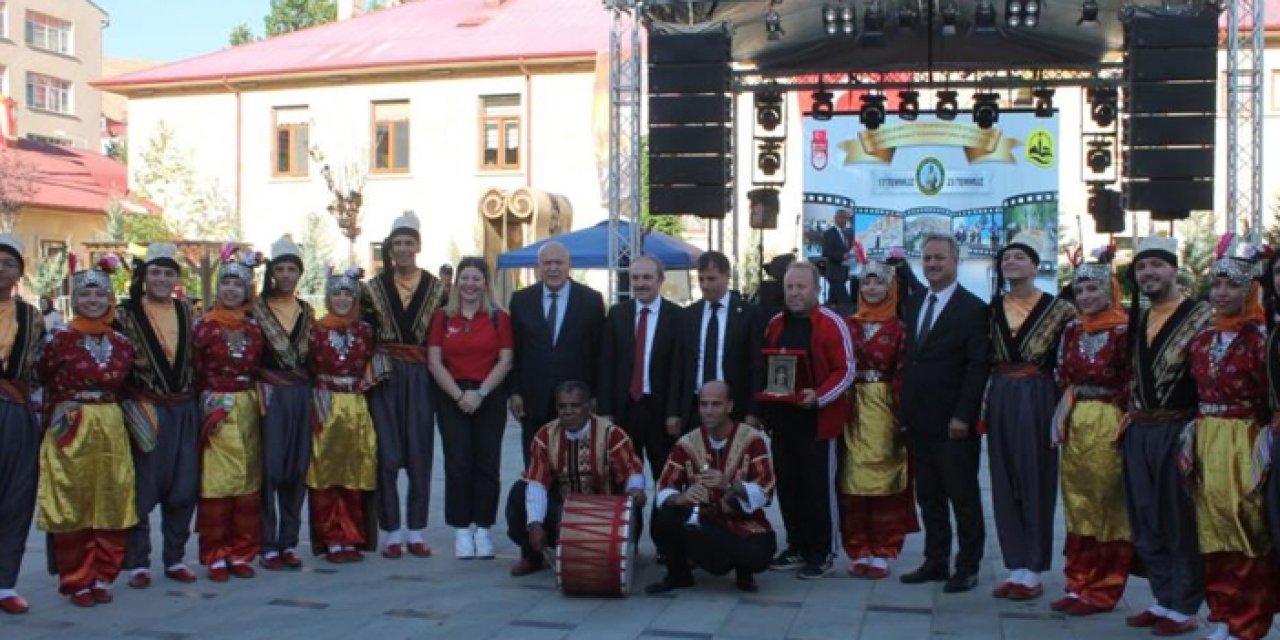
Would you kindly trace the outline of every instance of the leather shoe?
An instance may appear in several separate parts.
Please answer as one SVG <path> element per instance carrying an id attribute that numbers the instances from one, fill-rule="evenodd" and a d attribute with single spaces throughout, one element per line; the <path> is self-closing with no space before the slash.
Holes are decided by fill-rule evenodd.
<path id="1" fill-rule="evenodd" d="M 410 542 L 408 545 L 408 552 L 416 557 L 423 558 L 431 557 L 432 552 L 431 547 L 424 542 Z"/>
<path id="2" fill-rule="evenodd" d="M 271 571 L 279 571 L 285 569 L 285 564 L 282 558 L 278 555 L 272 555 L 270 556 L 263 556 L 259 562 L 260 566 L 265 569 Z"/>
<path id="3" fill-rule="evenodd" d="M 1150 628 L 1152 634 L 1158 636 L 1173 636 L 1182 635 L 1197 630 L 1200 626 L 1199 622 L 1195 617 L 1191 617 L 1184 622 L 1180 623 L 1168 618 L 1162 619 Z"/>
<path id="4" fill-rule="evenodd" d="M 381 554 L 384 558 L 393 559 L 398 559 L 402 557 L 403 553 L 403 546 L 399 543 L 392 543 L 387 545 L 382 549 Z"/>
<path id="5" fill-rule="evenodd" d="M 866 564 L 854 562 L 856 563 L 851 563 L 848 569 L 848 574 L 852 577 L 864 577 L 870 567 Z"/>
<path id="6" fill-rule="evenodd" d="M 687 576 L 675 577 L 669 574 L 663 577 L 659 582 L 653 583 L 645 587 L 645 593 L 651 595 L 655 595 L 667 593 L 676 589 L 692 587 L 694 583 L 691 576 Z"/>
<path id="7" fill-rule="evenodd" d="M 1125 623 L 1127 626 L 1141 628 L 1152 627 L 1164 619 L 1164 618 L 1148 610 L 1145 610 L 1135 615 L 1125 618 Z"/>
<path id="8" fill-rule="evenodd" d="M 1050 603 L 1050 608 L 1054 611 L 1065 612 L 1071 607 L 1073 603 L 1077 602 L 1079 598 L 1074 598 L 1070 596 L 1065 596 Z"/>
<path id="9" fill-rule="evenodd" d="M 759 587 L 751 570 L 738 569 L 735 572 L 735 583 L 737 588 L 742 591 L 748 593 L 755 593 L 759 591 Z"/>
<path id="10" fill-rule="evenodd" d="M 1067 607 L 1064 612 L 1072 616 L 1087 616 L 1105 612 L 1103 608 L 1096 607 L 1078 599 L 1077 599 Z"/>
<path id="11" fill-rule="evenodd" d="M 228 582 L 230 574 L 226 566 L 210 567 L 208 573 L 208 578 L 214 582 Z"/>
<path id="12" fill-rule="evenodd" d="M 354 549 L 349 549 L 342 552 L 346 558 L 346 562 L 361 562 L 365 559 L 364 555 L 361 551 Z"/>
<path id="13" fill-rule="evenodd" d="M 166 569 L 164 573 L 166 578 L 182 583 L 193 583 L 198 580 L 196 575 L 189 567 L 183 566 L 172 570 Z"/>
<path id="14" fill-rule="evenodd" d="M 151 577 L 149 572 L 143 571 L 132 573 L 127 583 L 130 588 L 137 589 L 147 589 L 151 584 Z"/>
<path id="15" fill-rule="evenodd" d="M 27 613 L 30 608 L 29 603 L 19 595 L 15 594 L 0 599 L 0 611 L 5 613 L 14 615 Z"/>
<path id="16" fill-rule="evenodd" d="M 950 576 L 947 567 L 942 565 L 932 565 L 925 563 L 914 571 L 900 575 L 900 582 L 907 584 L 919 584 L 929 582 L 936 582 L 947 581 Z"/>
<path id="17" fill-rule="evenodd" d="M 94 597 L 90 589 L 83 589 L 69 596 L 69 600 L 73 605 L 86 608 L 95 606 L 96 602 Z"/>
<path id="18" fill-rule="evenodd" d="M 296 550 L 292 549 L 287 549 L 280 556 L 281 560 L 286 568 L 293 569 L 300 569 L 303 565 L 302 559 Z"/>
<path id="19" fill-rule="evenodd" d="M 246 562 L 231 562 L 229 569 L 230 574 L 238 578 L 252 578 L 255 576 L 255 572 L 252 566 Z"/>
<path id="20" fill-rule="evenodd" d="M 1014 584 L 1008 595 L 1009 599 L 1015 601 L 1027 601 L 1036 599 L 1043 595 L 1043 589 L 1042 585 L 1037 585 L 1033 587 L 1028 587 L 1021 584 Z"/>
<path id="21" fill-rule="evenodd" d="M 539 571 L 544 568 L 544 563 L 540 560 L 532 560 L 528 558 L 522 557 L 510 570 L 510 575 L 514 577 L 519 577 L 531 574 Z"/>
<path id="22" fill-rule="evenodd" d="M 104 604 L 111 603 L 114 599 L 111 591 L 105 587 L 93 587 L 91 590 L 91 596 L 96 604 Z"/>
<path id="23" fill-rule="evenodd" d="M 1008 598 L 1016 585 L 1017 584 L 1006 580 L 992 590 L 992 596 L 996 598 Z"/>
<path id="24" fill-rule="evenodd" d="M 342 550 L 330 551 L 325 554 L 325 559 L 329 562 L 335 564 L 340 564 L 347 563 L 351 561 L 346 551 Z"/>
<path id="25" fill-rule="evenodd" d="M 948 579 L 945 584 L 943 590 L 944 593 L 956 593 L 965 592 L 971 590 L 977 586 L 978 582 L 976 574 L 961 572 L 957 572 Z"/>

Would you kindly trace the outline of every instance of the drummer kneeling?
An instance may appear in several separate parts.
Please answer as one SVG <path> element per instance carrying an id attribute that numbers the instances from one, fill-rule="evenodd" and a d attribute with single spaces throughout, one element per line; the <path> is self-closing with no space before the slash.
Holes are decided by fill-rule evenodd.
<path id="1" fill-rule="evenodd" d="M 667 574 L 661 581 L 647 586 L 646 593 L 655 594 L 692 586 L 691 564 L 718 576 L 734 570 L 738 588 L 752 593 L 758 589 L 753 575 L 765 571 L 776 549 L 776 537 L 764 512 L 774 490 L 774 477 L 768 450 L 760 432 L 745 424 L 735 424 L 730 415 L 733 405 L 727 384 L 716 381 L 703 384 L 699 393 L 700 428 L 681 437 L 670 455 L 658 482 L 656 501 L 659 507 L 653 519 L 654 538 L 667 560 Z"/>
<path id="2" fill-rule="evenodd" d="M 631 533 L 633 540 L 640 534 L 640 510 L 645 503 L 643 468 L 624 429 L 590 413 L 590 390 L 583 382 L 569 381 L 557 387 L 555 395 L 558 418 L 540 428 L 532 441 L 528 467 L 522 479 L 515 482 L 509 493 L 506 512 L 510 539 L 521 548 L 521 559 L 511 568 L 511 576 L 521 576 L 541 570 L 545 566 L 544 550 L 557 544 L 561 506 L 566 495 L 629 495 L 632 499 L 633 513 Z"/>

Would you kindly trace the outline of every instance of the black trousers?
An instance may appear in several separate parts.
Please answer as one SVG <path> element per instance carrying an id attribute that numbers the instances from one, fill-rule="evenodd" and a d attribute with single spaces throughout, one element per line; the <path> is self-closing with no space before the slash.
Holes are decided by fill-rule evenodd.
<path id="1" fill-rule="evenodd" d="M 295 384 L 286 386 L 273 386 L 269 406 L 262 422 L 262 451 L 263 463 L 262 494 L 263 503 L 262 520 L 263 527 L 262 552 L 279 552 L 298 548 L 303 504 L 308 491 L 305 480 L 311 458 L 312 438 L 312 388 L 310 384 Z"/>
<path id="2" fill-rule="evenodd" d="M 693 564 L 713 575 L 720 575 L 740 570 L 758 573 L 765 571 L 777 549 L 776 535 L 773 530 L 744 537 L 736 534 L 721 523 L 708 521 L 697 527 L 685 526 L 692 510 L 688 507 L 666 507 L 656 510 L 652 523 L 653 536 L 660 552 L 666 555 L 668 572 L 675 577 L 688 576 Z"/>
<path id="3" fill-rule="evenodd" d="M 437 413 L 440 434 L 444 451 L 445 475 L 445 518 L 448 526 L 464 529 L 472 524 L 486 528 L 494 526 L 500 495 L 500 482 L 499 475 L 502 441 L 507 419 L 507 393 L 499 387 L 486 397 L 478 409 L 472 414 L 464 414 L 450 398 L 440 397 Z M 458 385 L 465 391 L 479 388 L 479 383 L 461 380 Z"/>
<path id="4" fill-rule="evenodd" d="M 0 589 L 14 589 L 19 574 L 31 523 L 36 507 L 39 466 L 39 453 L 42 431 L 37 417 L 26 405 L 0 400 Z"/>
<path id="5" fill-rule="evenodd" d="M 828 287 L 828 294 L 826 302 L 828 305 L 837 304 L 848 303 L 852 301 L 851 295 L 849 289 L 849 282 L 846 274 L 845 278 L 837 278 L 827 277 Z"/>
<path id="6" fill-rule="evenodd" d="M 955 565 L 955 571 L 974 574 L 978 572 L 985 542 L 985 531 L 978 477 L 981 442 L 976 436 L 953 440 L 944 434 L 932 435 L 912 433 L 910 448 L 910 465 L 915 478 L 916 497 L 920 508 L 925 531 L 925 562 L 942 566 L 950 566 L 952 530 L 948 505 L 954 514 L 959 548 Z"/>
<path id="7" fill-rule="evenodd" d="M 659 406 L 653 396 L 647 395 L 637 401 L 627 400 L 627 405 L 622 424 L 632 442 L 638 456 L 642 461 L 647 459 L 651 474 L 655 481 L 660 477 L 668 457 L 677 440 L 666 432 L 666 417 L 664 408 Z"/>
<path id="8" fill-rule="evenodd" d="M 535 562 L 541 562 L 542 557 L 529 547 L 528 534 L 528 517 L 525 504 L 526 492 L 528 485 L 527 480 L 521 479 L 514 482 L 507 496 L 506 516 L 508 527 L 508 537 L 515 544 L 519 546 L 523 557 Z M 546 543 L 548 547 L 558 546 L 563 499 L 556 490 L 549 490 L 547 512 L 543 521 L 543 526 L 546 532 Z M 640 508 L 632 508 L 630 538 L 633 543 L 638 540 L 643 531 L 643 520 Z"/>
<path id="9" fill-rule="evenodd" d="M 786 531 L 788 548 L 800 554 L 807 563 L 820 564 L 833 554 L 834 500 L 834 440 L 817 440 L 816 416 L 790 416 L 790 411 L 787 417 L 780 416 L 771 421 L 773 463 L 778 497 Z"/>
<path id="10" fill-rule="evenodd" d="M 432 408 L 435 390 L 427 365 L 393 360 L 392 378 L 374 388 L 370 395 L 370 408 L 377 436 L 378 480 L 377 490 L 379 527 L 384 531 L 393 532 L 402 529 L 401 500 L 398 485 L 399 471 L 404 468 L 408 477 L 408 494 L 405 501 L 407 529 L 419 530 L 427 528 L 434 447 L 434 415 Z"/>
<path id="11" fill-rule="evenodd" d="M 182 562 L 191 532 L 193 518 L 198 498 L 200 457 L 199 444 L 201 424 L 197 401 L 193 399 L 173 405 L 155 405 L 159 427 L 156 448 L 144 454 L 135 444 L 131 445 L 135 478 L 136 507 L 139 520 L 128 532 L 124 569 L 144 569 L 150 567 L 152 547 L 151 541 L 150 514 L 158 505 L 161 511 L 162 559 L 165 568 Z"/>

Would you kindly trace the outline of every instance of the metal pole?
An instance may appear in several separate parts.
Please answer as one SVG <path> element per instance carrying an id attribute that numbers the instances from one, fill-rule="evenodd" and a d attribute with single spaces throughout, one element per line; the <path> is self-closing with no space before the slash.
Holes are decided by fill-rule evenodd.
<path id="1" fill-rule="evenodd" d="M 640 181 L 639 177 L 642 79 L 641 72 L 640 24 L 637 0 L 607 0 L 606 6 L 611 13 L 609 69 L 610 81 L 609 161 L 608 182 L 609 235 L 608 250 L 608 296 L 611 301 L 617 301 L 619 292 L 615 280 L 626 277 L 629 266 L 639 244 Z"/>

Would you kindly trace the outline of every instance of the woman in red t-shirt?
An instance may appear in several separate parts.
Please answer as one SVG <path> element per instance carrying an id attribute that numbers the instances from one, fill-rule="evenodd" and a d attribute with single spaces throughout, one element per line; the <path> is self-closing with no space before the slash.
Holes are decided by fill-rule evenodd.
<path id="1" fill-rule="evenodd" d="M 513 365 L 513 339 L 509 315 L 497 306 L 490 287 L 489 269 L 482 258 L 468 257 L 460 261 L 446 307 L 435 314 L 428 337 L 429 368 L 442 393 L 437 413 L 446 464 L 445 503 L 446 523 L 456 529 L 455 556 L 462 559 L 494 557 L 493 541 L 489 530 L 496 518 L 500 492 L 499 471 L 502 439 L 507 420 L 506 393 L 503 381 Z"/>

